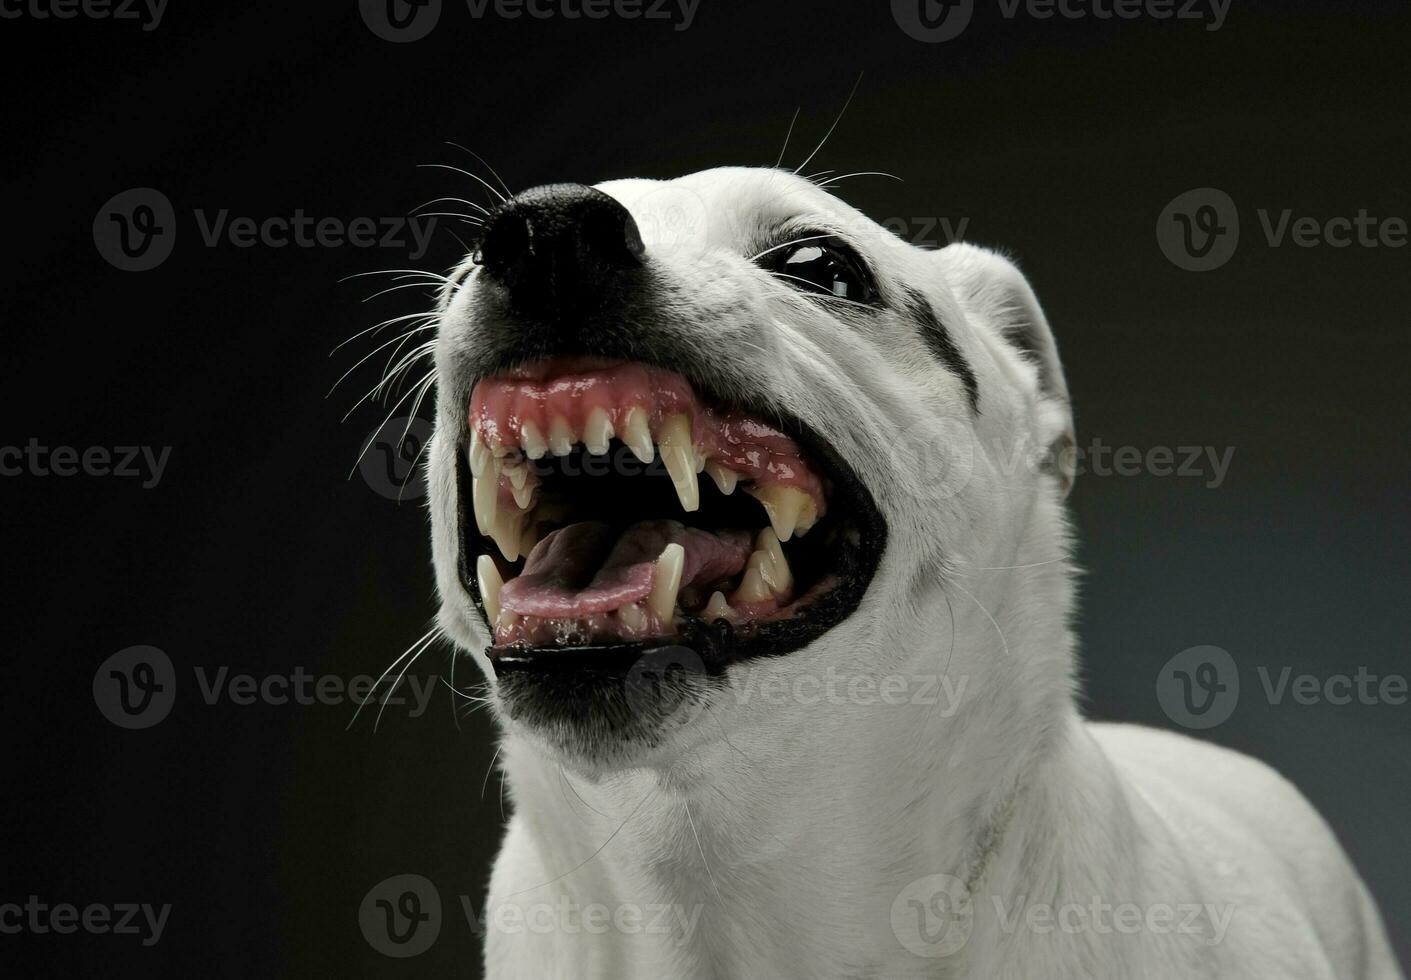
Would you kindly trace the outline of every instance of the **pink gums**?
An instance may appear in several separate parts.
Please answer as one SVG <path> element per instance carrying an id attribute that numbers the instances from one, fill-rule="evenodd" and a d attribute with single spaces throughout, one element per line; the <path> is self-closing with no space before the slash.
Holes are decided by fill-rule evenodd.
<path id="1" fill-rule="evenodd" d="M 638 363 L 582 358 L 545 360 L 477 383 L 469 406 L 469 425 L 492 450 L 499 446 L 520 446 L 523 424 L 531 421 L 542 437 L 555 417 L 565 418 L 580 441 L 590 412 L 599 407 L 606 412 L 619 438 L 632 408 L 642 408 L 655 435 L 666 417 L 685 412 L 692 421 L 692 440 L 706 459 L 732 470 L 759 486 L 779 485 L 795 487 L 812 497 L 818 517 L 824 516 L 825 500 L 819 477 L 805 464 L 796 441 L 761 420 L 738 412 L 715 409 L 701 403 L 684 377 L 667 370 Z M 501 498 L 509 499 L 508 478 L 501 477 Z"/>

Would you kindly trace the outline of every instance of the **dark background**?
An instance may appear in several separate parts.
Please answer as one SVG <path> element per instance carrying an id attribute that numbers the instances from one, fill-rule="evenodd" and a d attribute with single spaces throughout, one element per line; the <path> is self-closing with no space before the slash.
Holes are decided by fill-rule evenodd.
<path id="1" fill-rule="evenodd" d="M 477 976 L 479 943 L 460 915 L 460 894 L 478 910 L 502 820 L 490 722 L 439 684 L 423 717 L 389 706 L 377 732 L 349 706 L 205 703 L 191 672 L 377 674 L 426 629 L 435 607 L 424 511 L 417 499 L 396 504 L 349 470 L 388 409 L 346 412 L 379 375 L 376 357 L 328 399 L 328 389 L 372 344 L 331 347 L 381 319 L 426 308 L 416 289 L 360 302 L 390 281 L 340 278 L 383 268 L 447 269 L 460 249 L 445 229 L 416 263 L 401 249 L 203 246 L 193 210 L 244 216 L 396 216 L 439 194 L 486 200 L 469 178 L 419 163 L 480 167 L 443 140 L 481 152 L 516 190 L 551 180 L 675 175 L 719 164 L 773 164 L 796 106 L 802 109 L 785 162 L 794 166 L 817 144 L 862 71 L 857 98 L 809 170 L 886 170 L 905 179 L 851 178 L 843 198 L 924 240 L 930 219 L 968 220 L 966 239 L 1007 248 L 1028 272 L 1060 337 L 1083 444 L 1235 447 L 1225 483 L 1167 476 L 1082 476 L 1072 498 L 1086 572 L 1080 624 L 1091 714 L 1173 727 L 1156 700 L 1157 672 L 1179 650 L 1210 643 L 1232 652 L 1246 685 L 1236 712 L 1207 736 L 1262 757 L 1290 776 L 1330 820 L 1377 895 L 1403 959 L 1411 956 L 1410 706 L 1269 704 L 1254 667 L 1318 674 L 1408 672 L 1408 248 L 1268 247 L 1254 211 L 1407 217 L 1408 25 L 1400 3 L 1345 5 L 1235 0 L 1221 31 L 1186 22 L 1005 19 L 984 0 L 963 37 L 931 45 L 904 34 L 885 3 L 703 1 L 688 31 L 660 21 L 474 18 L 455 0 L 426 40 L 393 45 L 365 27 L 356 3 L 200 5 L 173 0 L 157 30 L 111 20 L 0 20 L 5 238 L 3 444 L 173 447 L 163 481 L 27 475 L 2 478 L 8 675 L 0 724 L 7 746 L 0 901 L 172 903 L 166 935 L 150 950 L 129 936 L 0 936 L 0 965 L 42 976 Z M 369 887 L 401 872 L 432 878 L 448 908 L 439 942 L 415 961 L 387 960 L 364 943 L 356 912 Z M 1206 185 L 1229 192 L 1244 221 L 1240 249 L 1221 269 L 1197 275 L 1169 263 L 1156 244 L 1156 217 L 1175 194 Z M 140 643 L 164 649 L 179 677 L 174 710 L 148 730 L 119 730 L 94 707 L 93 674 L 108 655 Z M 156 187 L 177 209 L 174 253 L 152 272 L 120 272 L 94 248 L 93 219 L 115 193 Z M 438 645 L 412 671 L 429 682 L 450 663 Z"/>

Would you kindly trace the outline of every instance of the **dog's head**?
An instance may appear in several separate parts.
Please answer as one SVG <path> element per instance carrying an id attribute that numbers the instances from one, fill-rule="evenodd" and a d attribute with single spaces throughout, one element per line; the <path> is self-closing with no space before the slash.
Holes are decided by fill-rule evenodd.
<path id="1" fill-rule="evenodd" d="M 437 344 L 438 420 L 429 458 L 434 544 L 443 626 L 484 668 L 503 724 L 573 764 L 598 767 L 669 760 L 721 727 L 773 719 L 827 725 L 828 699 L 789 707 L 728 696 L 748 671 L 790 681 L 825 670 L 884 675 L 1024 668 L 976 662 L 945 585 L 953 572 L 1038 561 L 1024 547 L 1061 545 L 1061 498 L 1071 478 L 1071 425 L 1065 385 L 1050 332 L 1026 282 L 1004 258 L 963 244 L 931 252 L 909 245 L 811 182 L 781 171 L 730 168 L 665 182 L 640 180 L 533 188 L 488 215 L 479 239 L 444 291 Z M 1035 519 L 1056 529 L 1051 542 L 1036 536 Z M 990 590 L 971 584 L 977 604 Z"/>

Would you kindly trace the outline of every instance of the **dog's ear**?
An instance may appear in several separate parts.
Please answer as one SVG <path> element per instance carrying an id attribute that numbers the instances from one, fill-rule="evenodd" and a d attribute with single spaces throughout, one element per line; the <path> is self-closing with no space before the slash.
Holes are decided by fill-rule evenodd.
<path id="1" fill-rule="evenodd" d="M 1076 441 L 1067 385 L 1054 336 L 1031 286 L 1017 267 L 1008 259 L 996 253 L 959 242 L 936 253 L 944 267 L 947 280 L 979 331 L 987 331 L 1001 343 L 1000 356 L 1017 361 L 1027 384 L 1035 386 L 1039 399 L 1039 430 L 1035 436 L 1046 451 L 1044 469 L 1056 477 L 1065 496 L 1070 491 L 1076 475 Z"/>

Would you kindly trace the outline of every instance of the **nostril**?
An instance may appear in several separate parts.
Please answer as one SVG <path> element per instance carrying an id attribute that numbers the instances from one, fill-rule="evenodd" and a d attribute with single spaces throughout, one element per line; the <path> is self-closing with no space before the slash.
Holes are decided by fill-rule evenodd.
<path id="1" fill-rule="evenodd" d="M 533 188 L 502 204 L 488 217 L 474 258 L 489 274 L 508 288 L 513 302 L 522 307 L 564 306 L 597 295 L 619 273 L 642 266 L 646 252 L 636 223 L 623 205 L 602 191 L 581 184 L 557 184 Z"/>

